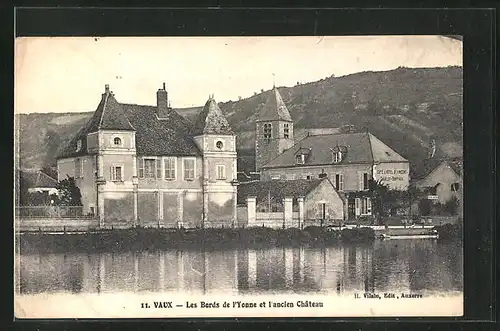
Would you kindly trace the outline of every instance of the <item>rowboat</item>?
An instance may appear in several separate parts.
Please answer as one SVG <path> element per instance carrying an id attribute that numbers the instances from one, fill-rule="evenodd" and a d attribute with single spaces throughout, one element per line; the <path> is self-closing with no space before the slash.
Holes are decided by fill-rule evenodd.
<path id="1" fill-rule="evenodd" d="M 438 239 L 440 235 L 436 234 L 428 234 L 408 235 L 391 235 L 383 234 L 379 237 L 381 237 L 381 239 Z"/>

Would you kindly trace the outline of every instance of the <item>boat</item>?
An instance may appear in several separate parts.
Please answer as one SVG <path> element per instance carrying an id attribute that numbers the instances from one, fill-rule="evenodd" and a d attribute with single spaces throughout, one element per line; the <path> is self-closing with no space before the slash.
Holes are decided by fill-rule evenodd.
<path id="1" fill-rule="evenodd" d="M 431 234 L 427 234 L 409 235 L 391 235 L 383 234 L 379 237 L 382 239 L 437 239 L 439 238 L 439 234 L 433 234 L 435 233 Z"/>

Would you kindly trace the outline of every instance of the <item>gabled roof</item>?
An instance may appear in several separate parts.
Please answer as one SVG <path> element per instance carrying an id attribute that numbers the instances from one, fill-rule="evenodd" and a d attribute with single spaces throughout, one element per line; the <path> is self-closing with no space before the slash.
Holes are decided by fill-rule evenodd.
<path id="1" fill-rule="evenodd" d="M 16 180 L 19 180 L 23 182 L 23 185 L 26 185 L 27 188 L 56 188 L 58 181 L 50 176 L 39 170 L 30 170 L 24 169 L 22 170 L 16 170 Z"/>
<path id="2" fill-rule="evenodd" d="M 258 121 L 272 121 L 272 120 L 293 121 L 286 106 L 277 88 L 273 86 L 273 89 L 268 92 L 267 100 L 259 111 Z"/>
<path id="3" fill-rule="evenodd" d="M 166 155 L 192 156 L 201 155 L 195 143 L 189 136 L 192 124 L 173 109 L 163 118 L 158 119 L 156 106 L 149 106 L 118 103 L 110 92 L 109 95 L 103 94 L 103 98 L 89 122 L 76 134 L 60 153 L 57 159 L 87 155 L 87 134 L 101 130 L 135 131 L 137 155 L 161 156 Z M 76 151 L 78 140 L 82 141 L 82 148 Z"/>
<path id="4" fill-rule="evenodd" d="M 419 162 L 413 162 L 410 171 L 410 175 L 412 180 L 419 180 L 423 179 L 433 172 L 437 168 L 444 163 L 450 166 L 450 167 L 458 176 L 462 176 L 463 159 L 459 157 L 455 158 L 432 158 L 424 159 Z"/>
<path id="5" fill-rule="evenodd" d="M 214 134 L 231 135 L 235 135 L 229 124 L 215 100 L 210 96 L 202 110 L 198 115 L 191 134 L 194 136 L 205 134 Z"/>
<path id="6" fill-rule="evenodd" d="M 405 159 L 370 133 L 365 132 L 363 133 L 349 133 L 318 135 L 313 135 L 307 136 L 290 148 L 263 166 L 263 168 L 301 166 L 303 165 L 296 165 L 296 153 L 302 150 L 310 150 L 304 166 L 332 164 L 332 149 L 336 146 L 342 146 L 347 147 L 347 151 L 339 164 L 359 164 L 377 162 L 408 162 Z"/>
<path id="7" fill-rule="evenodd" d="M 322 179 L 306 180 L 307 179 L 287 180 L 279 180 L 257 181 L 242 183 L 238 186 L 237 197 L 237 204 L 246 204 L 246 198 L 250 196 L 256 197 L 258 203 L 268 200 L 270 196 L 271 201 L 280 201 L 286 197 L 296 197 L 305 196 L 324 181 L 328 181 L 327 177 Z"/>

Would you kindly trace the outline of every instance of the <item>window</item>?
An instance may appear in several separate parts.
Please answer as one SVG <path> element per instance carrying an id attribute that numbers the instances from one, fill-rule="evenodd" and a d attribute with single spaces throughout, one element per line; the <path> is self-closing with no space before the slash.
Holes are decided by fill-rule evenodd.
<path id="1" fill-rule="evenodd" d="M 357 198 L 355 199 L 355 203 L 356 215 L 371 215 L 371 199 L 368 197 L 365 197 L 361 198 Z"/>
<path id="2" fill-rule="evenodd" d="M 75 178 L 83 178 L 84 169 L 83 165 L 83 161 L 79 158 L 75 159 Z"/>
<path id="3" fill-rule="evenodd" d="M 82 146 L 82 141 L 80 138 L 77 142 L 76 149 L 77 152 L 81 150 Z"/>
<path id="4" fill-rule="evenodd" d="M 195 159 L 191 158 L 187 159 L 187 158 L 183 160 L 184 174 L 184 180 L 194 180 L 195 176 Z"/>
<path id="5" fill-rule="evenodd" d="M 111 168 L 111 180 L 120 182 L 123 181 L 123 166 L 121 165 L 113 165 Z"/>
<path id="6" fill-rule="evenodd" d="M 460 189 L 460 184 L 458 183 L 452 183 L 451 186 L 451 191 L 454 192 L 458 192 Z"/>
<path id="7" fill-rule="evenodd" d="M 339 152 L 333 152 L 332 155 L 332 159 L 333 163 L 337 163 L 341 162 L 342 158 L 342 152 L 338 151 Z"/>
<path id="8" fill-rule="evenodd" d="M 285 123 L 284 126 L 284 137 L 285 139 L 289 139 L 289 124 Z"/>
<path id="9" fill-rule="evenodd" d="M 176 176 L 176 158 L 174 157 L 164 158 L 164 178 L 167 180 L 175 180 Z"/>
<path id="10" fill-rule="evenodd" d="M 156 167 L 156 159 L 150 158 L 151 159 L 145 158 L 143 160 L 144 165 L 142 170 L 143 176 L 141 177 L 139 178 L 156 178 L 157 174 Z"/>
<path id="11" fill-rule="evenodd" d="M 115 137 L 113 141 L 114 145 L 117 146 L 121 146 L 122 141 L 121 140 L 119 137 Z"/>
<path id="12" fill-rule="evenodd" d="M 343 191 L 343 175 L 341 174 L 335 174 L 335 186 L 336 190 L 341 191 Z"/>
<path id="13" fill-rule="evenodd" d="M 223 146 L 223 142 L 221 141 L 217 141 L 216 143 L 216 147 L 217 149 L 222 150 Z"/>
<path id="14" fill-rule="evenodd" d="M 306 179 L 309 180 L 313 179 L 312 178 L 312 175 L 306 175 Z"/>
<path id="15" fill-rule="evenodd" d="M 270 141 L 272 137 L 272 124 L 270 123 L 265 123 L 264 126 L 264 133 L 263 131 L 264 138 L 267 142 L 271 142 Z"/>
<path id="16" fill-rule="evenodd" d="M 296 156 L 296 164 L 304 164 L 305 162 L 305 155 L 303 154 L 299 154 L 297 155 Z"/>
<path id="17" fill-rule="evenodd" d="M 364 190 L 368 190 L 369 188 L 369 184 L 368 173 L 361 173 L 360 176 L 359 190 L 363 191 Z"/>
<path id="18" fill-rule="evenodd" d="M 220 180 L 226 179 L 225 172 L 225 165 L 217 165 L 217 179 Z"/>

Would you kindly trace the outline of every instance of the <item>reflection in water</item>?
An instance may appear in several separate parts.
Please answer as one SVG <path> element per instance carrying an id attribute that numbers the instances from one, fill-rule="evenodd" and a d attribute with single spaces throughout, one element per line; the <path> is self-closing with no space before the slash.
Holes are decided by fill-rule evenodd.
<path id="1" fill-rule="evenodd" d="M 346 245 L 322 248 L 277 248 L 256 250 L 182 251 L 175 250 L 134 253 L 130 252 L 79 254 L 21 254 L 16 261 L 20 278 L 19 291 L 23 294 L 51 292 L 140 292 L 144 291 L 165 292 L 193 292 L 203 294 L 220 291 L 237 293 L 302 292 L 341 292 L 410 291 L 433 291 L 437 292 L 462 291 L 463 280 L 462 247 L 452 243 L 443 243 L 433 240 L 395 240 L 391 241 L 377 241 L 368 245 Z"/>

